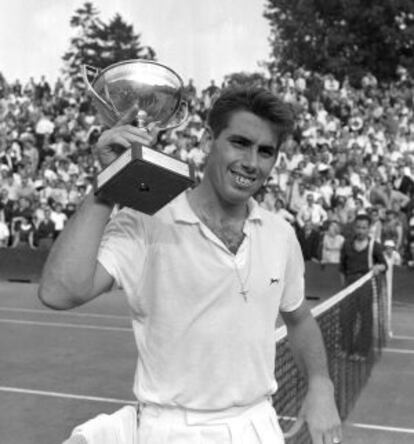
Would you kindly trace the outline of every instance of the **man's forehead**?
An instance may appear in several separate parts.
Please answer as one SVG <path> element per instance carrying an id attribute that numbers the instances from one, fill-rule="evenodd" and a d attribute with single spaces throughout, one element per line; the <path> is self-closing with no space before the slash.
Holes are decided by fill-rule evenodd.
<path id="1" fill-rule="evenodd" d="M 276 125 L 269 121 L 255 114 L 248 111 L 236 111 L 230 115 L 227 127 L 222 131 L 226 131 L 229 134 L 242 136 L 250 140 L 257 141 L 260 139 L 260 143 L 263 144 L 277 146 L 278 136 Z"/>

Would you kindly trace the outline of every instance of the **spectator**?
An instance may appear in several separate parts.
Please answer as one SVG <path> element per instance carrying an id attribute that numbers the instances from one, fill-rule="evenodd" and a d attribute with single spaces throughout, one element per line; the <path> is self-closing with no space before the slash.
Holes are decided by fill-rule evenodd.
<path id="1" fill-rule="evenodd" d="M 48 206 L 44 211 L 44 219 L 41 220 L 37 227 L 36 231 L 36 235 L 37 243 L 40 248 L 50 248 L 56 235 L 56 231 L 55 224 L 51 218 L 52 211 Z"/>
<path id="2" fill-rule="evenodd" d="M 320 204 L 314 202 L 315 199 L 313 193 L 309 192 L 306 197 L 306 204 L 301 207 L 296 217 L 297 222 L 300 228 L 304 228 L 306 220 L 310 220 L 314 227 L 321 227 L 323 223 L 327 220 L 327 214 Z"/>
<path id="3" fill-rule="evenodd" d="M 319 261 L 320 257 L 320 233 L 318 229 L 313 226 L 312 220 L 309 218 L 304 220 L 304 224 L 301 228 L 300 225 L 297 230 L 297 235 L 299 243 L 301 247 L 303 256 L 305 261 Z"/>
<path id="4" fill-rule="evenodd" d="M 67 215 L 63 212 L 63 207 L 62 203 L 58 202 L 56 202 L 53 210 L 50 216 L 51 221 L 53 221 L 55 228 L 54 238 L 58 237 L 59 233 L 60 234 L 64 227 L 68 219 Z"/>
<path id="5" fill-rule="evenodd" d="M 394 266 L 400 266 L 402 262 L 400 253 L 396 250 L 396 246 L 394 241 L 392 240 L 386 240 L 384 243 L 384 257 L 388 268 Z"/>
<path id="6" fill-rule="evenodd" d="M 337 221 L 330 221 L 326 231 L 322 238 L 321 247 L 321 263 L 327 263 L 340 264 L 340 253 L 345 239 L 340 233 L 339 225 Z"/>
<path id="7" fill-rule="evenodd" d="M 29 218 L 24 216 L 20 216 L 19 218 L 14 219 L 14 223 L 12 227 L 12 248 L 23 247 L 28 247 L 35 250 L 35 228 L 32 222 Z"/>
<path id="8" fill-rule="evenodd" d="M 0 248 L 4 248 L 9 246 L 10 231 L 6 222 L 5 222 L 4 218 L 0 212 Z"/>
<path id="9" fill-rule="evenodd" d="M 369 232 L 371 221 L 368 215 L 361 214 L 357 216 L 354 223 L 354 235 L 346 240 L 342 246 L 340 258 L 340 266 L 341 278 L 344 285 L 350 285 L 364 275 L 372 268 L 375 274 L 386 271 L 386 263 L 383 254 L 381 244 L 369 239 Z M 354 360 L 364 360 L 368 358 L 371 349 L 372 327 L 372 297 L 371 284 L 368 280 L 358 291 L 354 298 L 354 303 L 349 305 L 346 320 L 341 326 L 341 341 L 343 351 Z M 361 315 L 364 322 L 358 325 L 358 320 Z"/>
<path id="10" fill-rule="evenodd" d="M 284 219 L 288 221 L 289 223 L 294 224 L 295 220 L 295 219 L 294 215 L 287 210 L 285 209 L 284 200 L 280 198 L 276 198 L 274 205 L 274 213 L 279 215 Z"/>

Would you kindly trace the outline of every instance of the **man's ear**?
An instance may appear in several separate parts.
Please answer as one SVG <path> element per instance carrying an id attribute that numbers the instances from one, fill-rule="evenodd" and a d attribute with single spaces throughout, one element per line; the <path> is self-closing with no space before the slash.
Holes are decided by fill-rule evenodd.
<path id="1" fill-rule="evenodd" d="M 212 131 L 209 127 L 205 127 L 202 134 L 200 141 L 200 146 L 203 152 L 207 155 L 210 153 L 212 145 L 213 140 L 213 136 Z"/>

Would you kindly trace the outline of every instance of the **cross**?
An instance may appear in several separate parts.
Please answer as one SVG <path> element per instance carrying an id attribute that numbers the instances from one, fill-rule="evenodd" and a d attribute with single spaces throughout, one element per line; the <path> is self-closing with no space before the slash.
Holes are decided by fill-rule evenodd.
<path id="1" fill-rule="evenodd" d="M 243 297 L 246 302 L 247 302 L 247 300 L 248 290 L 244 289 L 243 289 L 239 291 L 241 292 L 240 293 Z"/>

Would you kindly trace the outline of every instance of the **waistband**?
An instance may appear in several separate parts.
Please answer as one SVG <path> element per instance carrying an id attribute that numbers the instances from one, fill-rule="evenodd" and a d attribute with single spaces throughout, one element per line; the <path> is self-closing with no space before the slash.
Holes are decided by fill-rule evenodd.
<path id="1" fill-rule="evenodd" d="M 181 407 L 169 406 L 163 406 L 155 404 L 144 404 L 139 406 L 140 414 L 143 414 L 158 417 L 168 418 L 177 422 L 184 423 L 187 425 L 201 425 L 228 424 L 235 421 L 238 422 L 244 418 L 249 418 L 252 416 L 260 415 L 273 408 L 270 397 L 266 397 L 246 406 L 236 406 L 222 410 L 210 411 L 205 411 L 186 409 Z"/>

